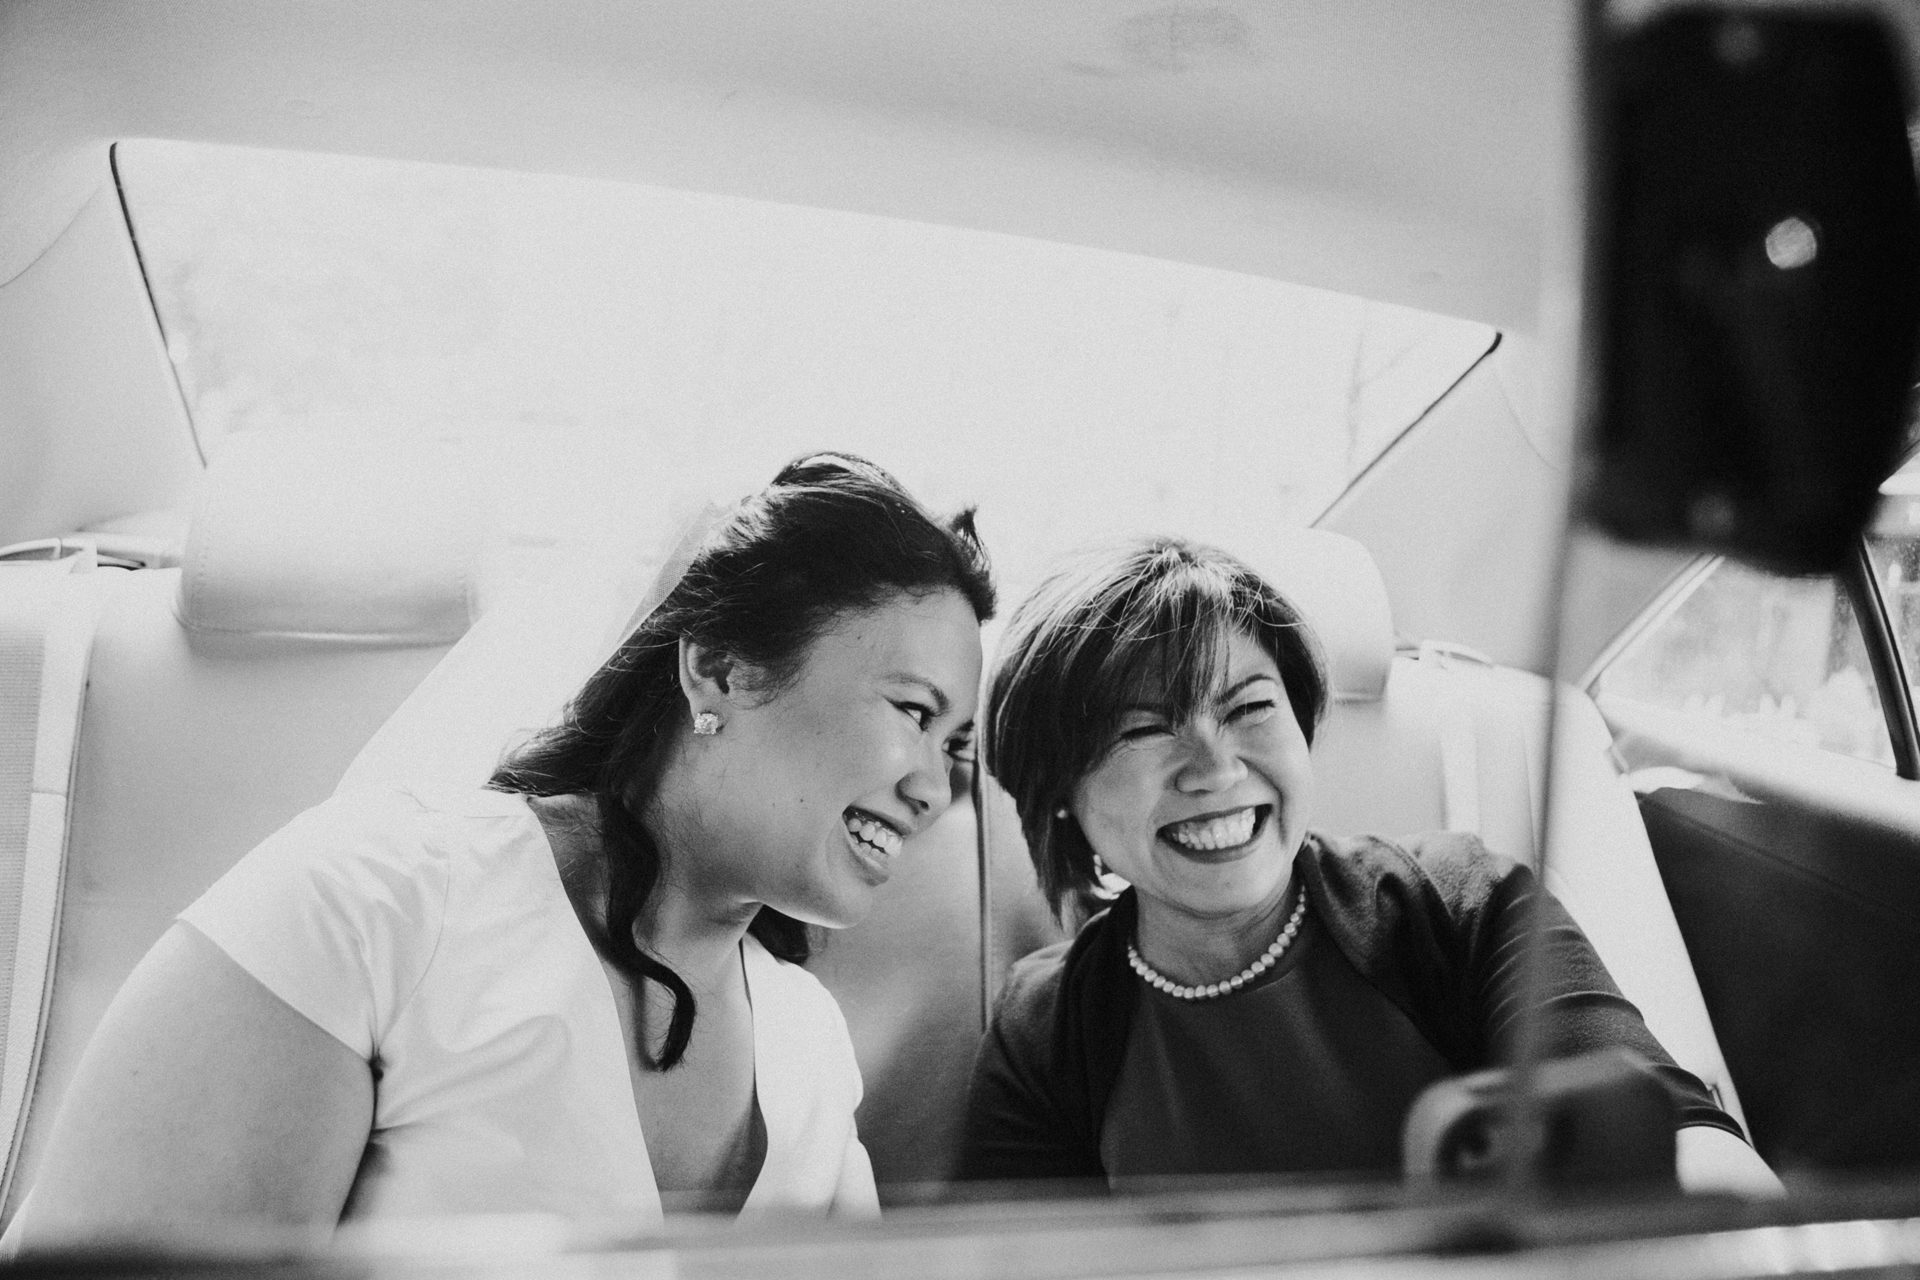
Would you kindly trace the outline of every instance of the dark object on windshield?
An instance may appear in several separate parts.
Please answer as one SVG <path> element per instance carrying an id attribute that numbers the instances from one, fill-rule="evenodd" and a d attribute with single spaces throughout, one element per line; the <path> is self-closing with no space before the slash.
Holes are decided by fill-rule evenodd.
<path id="1" fill-rule="evenodd" d="M 1894 467 L 1905 435 L 1920 319 L 1920 213 L 1899 61 L 1887 30 L 1870 15 L 1689 8 L 1599 39 L 1594 51 L 1592 303 L 1597 409 L 1581 501 L 1588 518 L 1623 540 L 1699 546 L 1789 574 L 1833 571 L 1873 512 L 1878 484 Z"/>
<path id="2" fill-rule="evenodd" d="M 1572 1058 L 1543 1062 L 1535 1075 L 1535 1104 L 1540 1121 L 1538 1142 L 1528 1140 L 1508 1104 L 1515 1080 L 1512 1070 L 1495 1069 L 1440 1081 L 1425 1089 L 1409 1110 L 1402 1132 L 1403 1169 L 1410 1181 L 1423 1182 L 1509 1178 L 1516 1160 L 1525 1160 L 1527 1184 L 1548 1189 L 1608 1186 L 1676 1186 L 1676 1109 L 1667 1091 L 1642 1057 L 1622 1048 L 1610 1048 Z"/>

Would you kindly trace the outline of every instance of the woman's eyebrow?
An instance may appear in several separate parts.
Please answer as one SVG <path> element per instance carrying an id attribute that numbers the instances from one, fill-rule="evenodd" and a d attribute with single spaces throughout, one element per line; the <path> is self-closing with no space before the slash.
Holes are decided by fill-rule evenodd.
<path id="1" fill-rule="evenodd" d="M 936 715 L 943 716 L 948 712 L 952 704 L 945 692 L 936 684 L 922 676 L 903 671 L 889 672 L 884 679 L 890 682 L 903 683 L 914 685 L 925 690 L 934 702 Z"/>
<path id="2" fill-rule="evenodd" d="M 1267 672 L 1256 672 L 1246 676 L 1220 693 L 1217 698 L 1217 702 L 1229 701 L 1250 686 L 1260 681 L 1277 682 L 1275 676 Z"/>

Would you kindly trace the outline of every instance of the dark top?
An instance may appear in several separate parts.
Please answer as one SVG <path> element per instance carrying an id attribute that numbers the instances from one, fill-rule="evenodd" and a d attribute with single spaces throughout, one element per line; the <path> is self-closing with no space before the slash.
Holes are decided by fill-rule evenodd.
<path id="1" fill-rule="evenodd" d="M 1530 870 L 1490 853 L 1474 837 L 1438 832 L 1399 845 L 1373 837 L 1308 837 L 1294 863 L 1295 879 L 1309 892 L 1308 920 L 1288 957 L 1253 987 L 1217 1000 L 1188 1004 L 1151 990 L 1132 973 L 1124 955 L 1136 921 L 1131 890 L 1068 941 L 1041 950 L 1015 964 L 975 1064 L 959 1173 L 968 1178 L 1106 1177 L 1152 1172 L 1390 1171 L 1398 1166 L 1398 1132 L 1409 1101 L 1431 1080 L 1512 1061 L 1522 1002 L 1519 973 L 1527 906 L 1537 884 Z M 1586 938 L 1550 893 L 1541 895 L 1540 914 L 1552 960 L 1543 1047 L 1553 1057 L 1620 1045 L 1644 1056 L 1674 1099 L 1681 1126 L 1705 1124 L 1744 1136 L 1697 1078 L 1674 1064 L 1612 981 Z M 1278 1080 L 1308 1085 L 1299 1100 L 1279 1101 Z"/>
<path id="2" fill-rule="evenodd" d="M 1099 1154 L 1110 1177 L 1269 1172 L 1395 1173 L 1400 1163 L 1402 1118 L 1422 1089 L 1451 1073 L 1448 1063 L 1401 1011 L 1359 976 L 1310 911 L 1281 962 L 1244 989 L 1213 1000 L 1185 1001 L 1151 988 L 1142 990 L 1102 1128 Z"/>

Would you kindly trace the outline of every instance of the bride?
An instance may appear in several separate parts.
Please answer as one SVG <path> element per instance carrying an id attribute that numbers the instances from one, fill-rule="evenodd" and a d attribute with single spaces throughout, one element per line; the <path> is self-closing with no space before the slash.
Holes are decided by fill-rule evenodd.
<path id="1" fill-rule="evenodd" d="M 548 728 L 501 763 L 486 786 L 345 787 L 264 842 L 183 914 L 129 978 L 92 1040 L 58 1116 L 43 1169 L 8 1234 L 13 1247 L 142 1234 L 225 1220 L 330 1226 L 348 1216 L 514 1212 L 658 1219 L 663 1192 L 742 1206 L 874 1212 L 872 1169 L 852 1124 L 861 1082 L 835 1002 L 805 969 L 809 926 L 844 927 L 864 917 L 904 846 L 950 803 L 949 760 L 970 741 L 980 669 L 979 624 L 993 612 L 993 589 L 969 515 L 937 522 L 881 468 L 828 453 L 796 460 L 693 548 L 686 570 Z"/>

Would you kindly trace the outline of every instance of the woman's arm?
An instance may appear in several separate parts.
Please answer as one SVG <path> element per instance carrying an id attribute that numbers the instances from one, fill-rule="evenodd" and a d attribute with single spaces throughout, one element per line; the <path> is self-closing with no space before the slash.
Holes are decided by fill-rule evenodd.
<path id="1" fill-rule="evenodd" d="M 374 1098 L 371 1070 L 358 1054 L 281 1001 L 194 928 L 177 922 L 133 971 L 86 1048 L 56 1119 L 44 1163 L 8 1234 L 8 1245 L 26 1249 L 80 1239 L 172 1237 L 218 1220 L 333 1226 L 348 1195 L 370 1131 Z"/>
<path id="2" fill-rule="evenodd" d="M 1678 1130 L 1676 1136 L 1676 1169 L 1682 1190 L 1689 1192 L 1730 1192 L 1753 1196 L 1778 1196 L 1786 1194 L 1781 1181 L 1753 1148 L 1740 1138 L 1722 1129 L 1709 1126 L 1688 1126 Z"/>
<path id="3" fill-rule="evenodd" d="M 1074 1139 L 1059 1086 L 1062 1069 L 1049 1051 L 1052 1008 L 1045 997 L 1053 993 L 1030 989 L 1017 969 L 996 1008 L 977 1055 L 969 1090 L 956 1178 L 973 1181 L 1021 1181 L 1062 1178 L 1104 1179 L 1097 1151 Z"/>
<path id="4" fill-rule="evenodd" d="M 1544 1020 L 1543 1044 L 1548 1056 L 1571 1056 L 1610 1046 L 1626 1047 L 1643 1056 L 1674 1099 L 1682 1126 L 1676 1130 L 1676 1172 L 1684 1190 L 1780 1194 L 1780 1182 L 1751 1146 L 1728 1127 L 1737 1127 L 1697 1077 L 1678 1066 L 1647 1028 L 1636 1007 L 1622 995 L 1595 949 L 1564 907 L 1527 871 L 1486 856 L 1475 841 L 1468 845 L 1456 841 L 1450 856 L 1424 861 L 1446 891 L 1452 916 L 1466 925 L 1474 1001 L 1487 1027 L 1485 1034 L 1499 1061 L 1511 1058 L 1519 1024 L 1530 1004 L 1524 967 L 1529 925 L 1538 928 L 1548 976 L 1533 1015 Z M 1526 908 L 1529 897 L 1537 893 L 1537 917 Z"/>
<path id="5" fill-rule="evenodd" d="M 856 1134 L 849 1134 L 838 1182 L 830 1210 L 833 1216 L 861 1219 L 877 1217 L 880 1212 L 876 1183 L 869 1156 Z"/>

